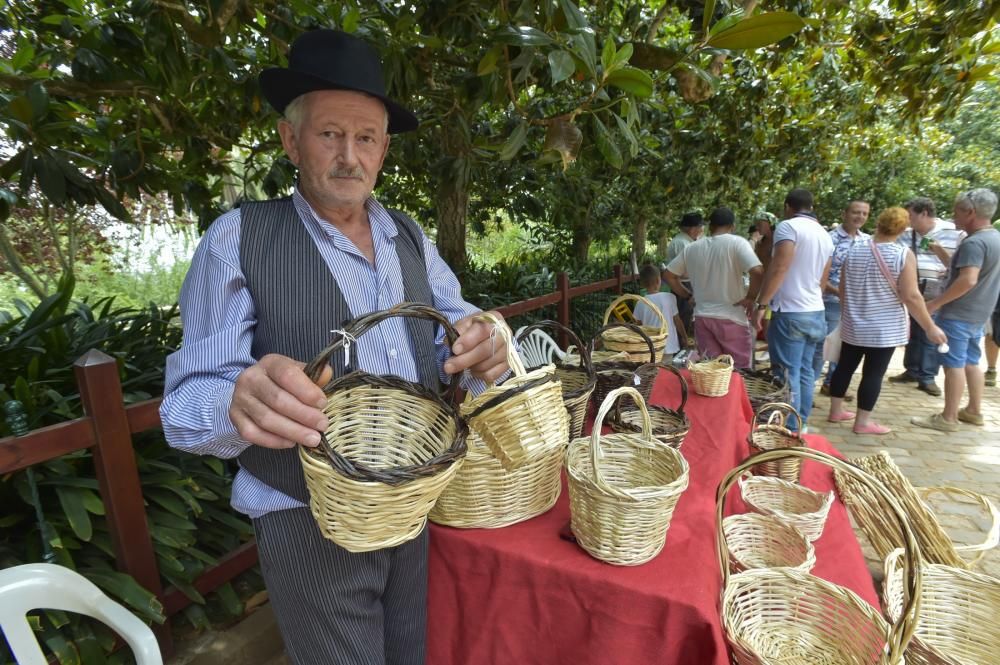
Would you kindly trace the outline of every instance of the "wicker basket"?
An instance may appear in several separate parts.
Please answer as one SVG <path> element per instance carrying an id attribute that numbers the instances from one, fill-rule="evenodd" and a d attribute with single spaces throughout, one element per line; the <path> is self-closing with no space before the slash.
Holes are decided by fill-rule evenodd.
<path id="1" fill-rule="evenodd" d="M 821 536 L 825 526 L 826 519 L 834 498 L 834 492 L 819 493 L 797 484 L 774 477 L 766 476 L 748 476 L 739 480 L 740 487 L 743 499 L 754 512 L 773 516 L 795 527 L 812 543 Z M 804 448 L 786 449 L 787 450 L 809 450 Z M 767 461 L 774 461 L 778 458 L 772 458 Z"/>
<path id="2" fill-rule="evenodd" d="M 691 382 L 694 392 L 702 396 L 715 397 L 725 396 L 728 392 L 733 368 L 733 357 L 724 354 L 713 359 L 688 364 L 691 376 Z"/>
<path id="3" fill-rule="evenodd" d="M 810 573 L 816 561 L 814 548 L 811 542 L 794 527 L 772 516 L 753 513 L 726 516 L 723 525 L 730 552 L 730 571 L 736 573 L 751 569 L 762 568 L 789 567 L 803 573 Z"/>
<path id="4" fill-rule="evenodd" d="M 613 391 L 600 406 L 590 437 L 577 438 L 570 445 L 566 462 L 570 495 L 571 527 L 578 543 L 595 558 L 617 565 L 638 565 L 655 557 L 663 549 L 673 512 L 681 495 L 688 486 L 689 467 L 679 451 L 659 444 L 652 436 L 649 419 L 645 418 L 642 434 L 622 433 L 600 436 L 603 420 L 619 397 L 629 395 L 644 411 L 644 401 L 634 388 L 621 388 Z"/>
<path id="5" fill-rule="evenodd" d="M 761 406 L 754 414 L 747 439 L 751 453 L 783 448 L 804 446 L 804 442 L 797 433 L 790 430 L 785 425 L 788 416 L 793 414 L 799 423 L 801 418 L 796 410 L 788 404 L 776 403 L 768 403 Z M 772 462 L 767 462 L 753 469 L 754 475 L 774 476 L 796 484 L 800 478 L 802 459 L 797 457 L 791 457 Z"/>
<path id="6" fill-rule="evenodd" d="M 886 496 L 905 538 L 903 601 L 899 620 L 889 626 L 878 611 L 851 591 L 809 574 L 789 568 L 753 569 L 730 576 L 730 553 L 723 525 L 724 501 L 734 482 L 754 465 L 788 456 L 797 456 L 821 462 L 850 473 L 879 492 L 884 492 L 877 481 L 858 469 L 825 453 L 803 448 L 790 448 L 760 453 L 752 456 L 730 471 L 720 484 L 716 496 L 716 526 L 719 565 L 722 573 L 723 587 L 721 612 L 723 628 L 732 650 L 733 660 L 740 665 L 899 665 L 915 628 L 920 604 L 921 564 L 919 550 L 902 509 L 891 497 Z"/>
<path id="7" fill-rule="evenodd" d="M 687 399 L 687 383 L 681 373 L 671 365 L 656 363 L 657 368 L 661 368 L 675 375 L 680 383 L 681 393 L 680 403 L 676 411 L 662 406 L 646 405 L 652 427 L 653 436 L 659 441 L 680 451 L 683 441 L 690 429 L 690 422 L 684 410 Z M 609 423 L 612 429 L 617 432 L 641 433 L 643 424 L 643 415 L 641 410 L 634 405 L 622 407 L 623 400 L 618 402 Z M 641 375 L 646 371 L 645 366 L 638 369 L 637 373 Z"/>
<path id="8" fill-rule="evenodd" d="M 491 323 L 505 344 L 507 361 L 513 375 L 501 384 L 489 387 L 473 399 L 462 404 L 461 413 L 466 419 L 470 428 L 476 432 L 505 469 L 513 470 L 531 458 L 567 444 L 569 420 L 563 401 L 561 384 L 556 376 L 554 365 L 548 365 L 528 372 L 516 352 L 510 330 L 505 323 L 488 311 L 477 316 L 479 320 Z"/>
<path id="9" fill-rule="evenodd" d="M 610 323 L 609 319 L 618 305 L 631 301 L 642 302 L 660 319 L 661 323 L 659 328 L 641 325 L 642 332 L 650 339 L 656 354 L 655 360 L 659 360 L 664 351 L 669 330 L 667 321 L 664 315 L 657 306 L 647 299 L 639 295 L 631 294 L 623 294 L 610 303 L 604 314 L 603 323 L 605 327 Z M 612 351 L 623 351 L 632 354 L 643 354 L 646 350 L 646 340 L 629 328 L 604 328 L 602 335 L 605 349 Z"/>
<path id="10" fill-rule="evenodd" d="M 905 508 L 924 557 L 927 562 L 971 570 L 982 558 L 988 550 L 996 546 L 1000 537 L 1000 517 L 995 506 L 985 496 L 957 488 L 931 488 L 922 491 L 926 494 L 940 493 L 971 500 L 979 505 L 992 519 L 992 525 L 983 543 L 968 545 L 956 545 L 944 530 L 918 490 L 914 488 L 894 463 L 887 452 L 883 451 L 875 455 L 854 459 L 853 463 L 879 480 Z M 902 544 L 898 531 L 894 528 L 888 508 L 869 488 L 853 481 L 850 476 L 834 473 L 838 491 L 858 526 L 866 535 L 880 558 L 884 559 Z M 962 554 L 976 554 L 967 560 Z"/>
<path id="11" fill-rule="evenodd" d="M 596 375 L 589 355 L 576 334 L 570 329 L 555 321 L 545 320 L 524 328 L 518 338 L 518 343 L 534 330 L 547 327 L 564 333 L 580 352 L 577 365 L 563 361 L 555 364 L 555 373 L 561 384 L 563 400 L 570 420 L 568 440 L 581 436 L 585 422 L 588 404 L 596 384 Z"/>
<path id="12" fill-rule="evenodd" d="M 460 468 L 466 452 L 466 429 L 455 406 L 421 385 L 392 376 L 381 377 L 355 371 L 330 381 L 324 388 L 329 425 L 318 448 L 298 447 L 310 498 L 310 509 L 323 535 L 351 552 L 363 552 L 399 545 L 417 536 L 425 526 L 427 515 L 443 489 Z M 316 381 L 336 351 L 342 349 L 350 365 L 356 366 L 357 345 L 349 343 L 387 318 L 399 316 L 428 319 L 442 325 L 451 344 L 458 335 L 444 316 L 427 305 L 404 303 L 392 309 L 363 316 L 345 324 L 343 333 L 306 366 L 306 373 Z M 450 389 L 453 401 L 457 384 Z"/>
<path id="13" fill-rule="evenodd" d="M 553 447 L 528 460 L 516 469 L 507 472 L 474 431 L 468 437 L 469 450 L 462 467 L 445 489 L 430 512 L 430 520 L 438 524 L 462 528 L 499 528 L 530 519 L 548 511 L 555 503 L 561 493 L 561 474 L 565 453 L 565 446 Z"/>
<path id="14" fill-rule="evenodd" d="M 1000 579 L 986 575 L 939 564 L 925 564 L 922 570 L 921 603 L 915 634 L 906 651 L 906 665 L 978 665 L 1000 662 Z M 887 559 L 885 565 L 884 594 L 887 616 L 894 619 L 900 616 L 903 604 L 903 579 L 901 565 L 902 550 L 895 550 Z"/>
<path id="15" fill-rule="evenodd" d="M 596 374 L 596 385 L 594 393 L 594 401 L 597 406 L 601 405 L 612 391 L 621 387 L 633 387 L 637 389 L 645 401 L 649 400 L 659 369 L 654 365 L 659 359 L 648 337 L 639 326 L 621 323 L 613 323 L 599 329 L 589 345 L 591 357 L 595 357 L 597 341 L 603 341 L 603 334 L 610 329 L 619 328 L 628 328 L 635 334 L 644 338 L 647 342 L 648 360 L 636 361 L 625 359 L 594 362 L 594 367 Z M 643 373 L 639 373 L 639 368 L 644 368 Z"/>
<path id="16" fill-rule="evenodd" d="M 782 378 L 769 371 L 740 369 L 736 371 L 741 374 L 752 409 L 756 412 L 760 411 L 761 407 L 769 403 L 790 403 L 791 399 L 790 388 Z M 766 421 L 768 414 L 763 412 L 761 419 Z"/>

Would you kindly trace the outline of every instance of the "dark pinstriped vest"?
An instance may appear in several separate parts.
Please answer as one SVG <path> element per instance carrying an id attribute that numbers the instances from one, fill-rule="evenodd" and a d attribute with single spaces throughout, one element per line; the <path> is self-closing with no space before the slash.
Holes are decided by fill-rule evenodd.
<path id="1" fill-rule="evenodd" d="M 270 353 L 282 354 L 306 363 L 329 343 L 332 330 L 339 329 L 345 321 L 367 312 L 352 314 L 329 268 L 302 222 L 291 198 L 243 203 L 241 207 L 240 263 L 257 312 L 251 352 L 256 360 Z M 308 494 L 296 448 L 273 450 L 251 445 L 238 457 L 241 467 L 268 485 L 301 502 L 308 503 Z M 433 293 L 427 278 L 421 233 L 415 222 L 398 211 L 390 211 L 399 232 L 394 243 L 402 274 L 405 300 L 433 305 Z M 434 345 L 435 325 L 429 321 L 406 318 L 410 346 L 421 383 L 435 390 L 440 386 Z M 341 363 L 333 369 L 338 376 L 344 372 Z"/>

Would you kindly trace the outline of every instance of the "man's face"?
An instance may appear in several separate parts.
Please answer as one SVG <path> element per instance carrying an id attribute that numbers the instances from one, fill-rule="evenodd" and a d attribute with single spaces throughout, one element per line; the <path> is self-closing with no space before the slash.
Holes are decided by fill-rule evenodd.
<path id="1" fill-rule="evenodd" d="M 373 190 L 389 144 L 389 137 L 386 131 L 386 110 L 380 101 L 362 93 L 337 90 L 323 90 L 309 93 L 305 96 L 300 127 L 294 127 L 286 120 L 280 121 L 279 130 L 286 153 L 299 170 L 299 184 L 303 194 L 310 203 L 322 209 L 349 208 L 363 205 Z"/>
<path id="2" fill-rule="evenodd" d="M 968 232 L 970 227 L 974 225 L 975 219 L 975 213 L 972 208 L 968 208 L 962 203 L 956 203 L 953 208 L 953 219 L 957 229 Z"/>
<path id="3" fill-rule="evenodd" d="M 908 209 L 910 227 L 921 236 L 926 235 L 934 228 L 934 218 L 928 211 L 917 212 L 912 209 Z"/>
<path id="4" fill-rule="evenodd" d="M 688 227 L 687 230 L 688 235 L 693 239 L 696 240 L 702 236 L 703 230 L 703 226 L 695 226 L 693 227 Z"/>
<path id="5" fill-rule="evenodd" d="M 858 231 L 864 225 L 868 218 L 870 213 L 870 206 L 867 202 L 853 201 L 844 212 L 842 216 L 842 225 L 845 231 L 852 234 Z"/>

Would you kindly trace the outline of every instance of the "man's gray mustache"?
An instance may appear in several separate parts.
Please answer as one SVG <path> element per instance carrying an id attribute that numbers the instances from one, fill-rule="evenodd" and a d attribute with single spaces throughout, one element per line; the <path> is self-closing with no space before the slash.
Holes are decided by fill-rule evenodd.
<path id="1" fill-rule="evenodd" d="M 334 169 L 329 172 L 329 177 L 340 178 L 348 178 L 365 179 L 365 172 L 359 168 L 353 169 Z"/>

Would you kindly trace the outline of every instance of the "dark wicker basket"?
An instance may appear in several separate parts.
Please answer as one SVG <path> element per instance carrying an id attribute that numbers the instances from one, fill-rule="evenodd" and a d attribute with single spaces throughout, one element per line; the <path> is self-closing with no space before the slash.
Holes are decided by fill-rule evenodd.
<path id="1" fill-rule="evenodd" d="M 644 400 L 648 403 L 658 371 L 656 352 L 652 342 L 640 326 L 626 323 L 613 323 L 602 327 L 595 334 L 589 345 L 589 351 L 592 357 L 598 341 L 602 339 L 602 333 L 610 328 L 627 327 L 644 339 L 647 344 L 650 356 L 650 361 L 611 360 L 593 363 L 596 374 L 596 386 L 594 392 L 594 401 L 598 406 L 604 402 L 610 392 L 621 387 L 633 387 L 641 394 Z M 638 371 L 643 367 L 642 374 Z"/>
<path id="2" fill-rule="evenodd" d="M 682 374 L 670 364 L 655 363 L 656 369 L 663 369 L 675 375 L 680 383 L 681 391 L 681 401 L 676 411 L 666 407 L 646 404 L 652 426 L 652 435 L 659 441 L 673 448 L 680 449 L 684 439 L 690 429 L 690 422 L 684 411 L 688 395 L 687 383 Z M 630 406 L 623 407 L 620 399 L 609 422 L 612 429 L 617 432 L 642 433 L 642 413 L 633 401 Z M 644 374 L 647 366 L 645 365 L 636 370 L 638 374 Z"/>
<path id="3" fill-rule="evenodd" d="M 770 403 L 791 403 L 790 389 L 785 380 L 768 370 L 759 370 L 739 369 L 738 371 L 743 378 L 749 400 L 755 413 L 764 405 Z M 769 414 L 761 414 L 760 419 L 766 421 Z"/>

